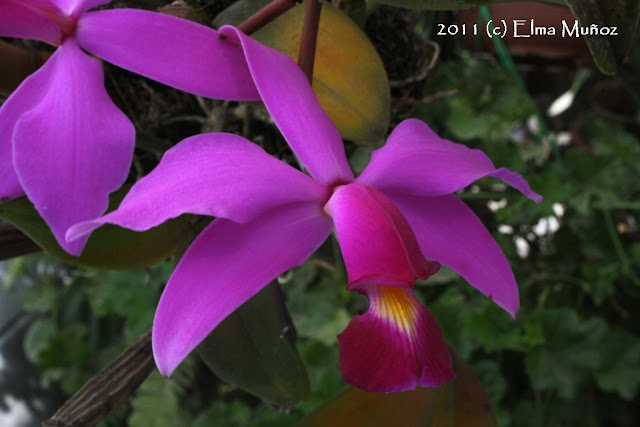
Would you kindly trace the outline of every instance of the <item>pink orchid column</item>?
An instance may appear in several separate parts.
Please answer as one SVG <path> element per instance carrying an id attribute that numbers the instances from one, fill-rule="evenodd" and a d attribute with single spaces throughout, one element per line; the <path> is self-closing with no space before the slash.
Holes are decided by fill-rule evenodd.
<path id="1" fill-rule="evenodd" d="M 57 50 L 41 68 L 22 83 L 0 108 L 0 200 L 26 195 L 52 230 L 60 245 L 73 255 L 80 254 L 88 235 L 69 244 L 64 239 L 65 232 L 73 224 L 96 217 L 104 212 L 108 204 L 108 195 L 120 187 L 127 177 L 134 150 L 135 130 L 131 122 L 112 102 L 105 90 L 101 63 L 85 53 L 82 49 L 127 69 L 177 88 L 207 97 L 237 100 L 258 100 L 259 96 L 251 78 L 242 51 L 219 39 L 216 30 L 184 20 L 158 13 L 128 9 L 87 12 L 92 8 L 104 4 L 109 0 L 0 0 L 0 36 L 31 38 L 57 46 Z"/>

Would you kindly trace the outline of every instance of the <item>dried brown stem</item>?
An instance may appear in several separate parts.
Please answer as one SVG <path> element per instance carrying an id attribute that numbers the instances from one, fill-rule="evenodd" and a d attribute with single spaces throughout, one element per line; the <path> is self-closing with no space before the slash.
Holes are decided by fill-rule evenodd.
<path id="1" fill-rule="evenodd" d="M 261 28 L 294 6 L 299 3 L 299 1 L 291 0 L 274 0 L 252 15 L 239 25 L 236 27 L 246 34 L 249 35 Z"/>
<path id="2" fill-rule="evenodd" d="M 435 42 L 431 41 L 427 41 L 427 45 L 428 44 L 433 47 L 434 51 L 433 55 L 429 61 L 429 62 L 424 65 L 418 73 L 400 81 L 396 80 L 390 80 L 389 83 L 391 87 L 403 87 L 425 79 L 430 71 L 434 68 L 439 58 L 440 54 L 440 46 Z"/>
<path id="3" fill-rule="evenodd" d="M 4 260 L 32 253 L 41 251 L 40 247 L 21 231 L 11 225 L 2 224 L 0 227 L 0 260 Z"/>
<path id="4" fill-rule="evenodd" d="M 298 64 L 305 74 L 310 82 L 312 82 L 317 38 L 320 18 L 322 7 L 322 0 L 307 0 L 301 38 L 298 60 Z"/>
<path id="5" fill-rule="evenodd" d="M 139 386 L 154 368 L 154 364 L 151 345 L 151 332 L 141 336 L 138 341 L 127 349 L 99 373 L 91 379 L 62 406 L 49 420 L 43 422 L 43 427 L 70 427 L 93 426 L 122 404 Z"/>
<path id="6" fill-rule="evenodd" d="M 46 62 L 51 53 L 45 51 L 33 49 L 27 49 L 12 45 L 6 42 L 0 40 L 0 94 L 9 94 L 28 76 L 34 72 Z"/>

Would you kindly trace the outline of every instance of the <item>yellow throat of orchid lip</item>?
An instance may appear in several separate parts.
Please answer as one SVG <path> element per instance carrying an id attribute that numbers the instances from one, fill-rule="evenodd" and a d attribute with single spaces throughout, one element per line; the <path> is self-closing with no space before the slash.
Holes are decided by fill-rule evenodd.
<path id="1" fill-rule="evenodd" d="M 369 294 L 374 315 L 395 326 L 399 331 L 412 338 L 416 336 L 416 325 L 419 315 L 419 309 L 418 302 L 407 288 L 391 286 L 376 286 L 374 293 Z"/>

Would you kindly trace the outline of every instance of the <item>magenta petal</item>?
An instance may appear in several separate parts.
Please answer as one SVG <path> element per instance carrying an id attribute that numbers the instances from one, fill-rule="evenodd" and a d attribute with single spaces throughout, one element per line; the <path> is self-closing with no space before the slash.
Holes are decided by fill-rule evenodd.
<path id="1" fill-rule="evenodd" d="M 367 296 L 370 302 L 369 310 L 363 315 L 356 315 L 343 332 L 338 335 L 339 345 L 339 361 L 342 378 L 349 384 L 366 391 L 375 392 L 393 392 L 413 390 L 417 387 L 436 387 L 455 378 L 449 355 L 439 327 L 432 315 L 419 303 L 411 289 L 369 284 L 356 289 Z"/>
<path id="2" fill-rule="evenodd" d="M 513 316 L 517 313 L 519 306 L 518 288 L 513 273 L 505 256 L 494 239 L 474 213 L 461 201 L 453 195 L 434 197 L 419 197 L 396 194 L 388 194 L 390 198 L 405 216 L 414 231 L 423 254 L 456 271 L 478 290 L 493 300 Z"/>
<path id="3" fill-rule="evenodd" d="M 331 231 L 331 222 L 316 203 L 299 203 L 280 209 L 276 209 L 246 224 L 240 224 L 224 219 L 216 219 L 196 240 L 182 258 L 167 285 L 160 300 L 154 321 L 152 341 L 155 360 L 160 372 L 168 377 L 183 359 L 227 316 L 285 270 L 301 265 L 326 238 Z"/>
<path id="4" fill-rule="evenodd" d="M 134 185 L 117 210 L 95 220 L 76 225 L 69 230 L 68 238 L 72 240 L 106 223 L 111 223 L 135 230 L 145 230 L 184 213 L 207 215 L 227 218 L 237 222 L 246 222 L 266 211 L 278 206 L 301 201 L 317 201 L 320 205 L 328 196 L 329 190 L 306 175 L 267 153 L 263 149 L 239 136 L 223 133 L 210 133 L 188 138 L 166 152 L 158 167 Z"/>
<path id="5" fill-rule="evenodd" d="M 16 89 L 0 108 L 0 199 L 17 197 L 25 194 L 13 167 L 13 135 L 16 124 L 23 114 L 40 102 L 48 90 L 56 66 L 53 61 L 48 61 L 37 71 L 22 82 L 20 86 Z"/>
<path id="6" fill-rule="evenodd" d="M 346 267 L 350 284 L 361 282 L 394 284 L 398 286 L 413 286 L 416 277 L 424 279 L 437 271 L 437 266 L 427 262 L 421 252 L 415 237 L 407 221 L 400 212 L 386 196 L 376 189 L 356 184 L 351 184 L 337 188 L 324 209 L 333 219 L 336 232 Z"/>
<path id="7" fill-rule="evenodd" d="M 65 11 L 69 14 L 76 17 L 82 13 L 92 8 L 111 2 L 111 0 L 53 0 L 58 4 L 61 9 Z"/>
<path id="8" fill-rule="evenodd" d="M 535 201 L 540 202 L 543 198 L 531 190 L 526 181 L 519 175 L 504 168 L 497 170 L 491 161 L 482 151 L 466 147 L 441 138 L 436 134 L 422 121 L 415 119 L 409 119 L 400 123 L 389 137 L 386 145 L 374 152 L 369 164 L 358 178 L 357 182 L 384 190 L 421 196 L 436 196 L 450 194 L 463 188 L 479 178 L 491 176 L 501 179 Z"/>
<path id="9" fill-rule="evenodd" d="M 53 45 L 57 45 L 61 42 L 62 34 L 60 27 L 50 18 L 42 12 L 45 11 L 54 15 L 60 12 L 54 2 L 45 0 L 31 1 L 29 3 L 22 1 L 10 1 L 2 0 L 0 3 L 0 37 L 11 37 L 33 39 L 43 41 Z"/>
<path id="10" fill-rule="evenodd" d="M 40 102 L 18 120 L 14 133 L 14 165 L 21 184 L 30 200 L 50 227 L 61 246 L 74 255 L 79 255 L 87 237 L 70 244 L 66 243 L 64 238 L 67 228 L 75 223 L 99 216 L 107 207 L 109 193 L 120 187 L 127 176 L 134 148 L 135 129 L 126 117 L 112 102 L 104 89 L 102 68 L 99 62 L 83 53 L 73 39 L 67 39 L 39 72 L 42 78 L 49 78 L 49 85 Z"/>
<path id="11" fill-rule="evenodd" d="M 354 177 L 347 161 L 341 136 L 318 102 L 306 77 L 292 59 L 282 53 L 262 45 L 233 27 L 223 26 L 219 32 L 233 41 L 241 44 L 255 84 L 266 107 L 283 135 L 304 166 L 314 178 L 325 184 L 347 183 L 352 181 Z"/>
<path id="12" fill-rule="evenodd" d="M 97 56 L 121 67 L 176 88 L 192 93 L 212 98 L 235 100 L 259 100 L 259 95 L 251 78 L 242 50 L 227 41 L 219 39 L 217 31 L 190 21 L 163 14 L 139 10 L 119 9 L 90 12 L 82 16 L 77 26 L 77 38 L 80 46 Z"/>

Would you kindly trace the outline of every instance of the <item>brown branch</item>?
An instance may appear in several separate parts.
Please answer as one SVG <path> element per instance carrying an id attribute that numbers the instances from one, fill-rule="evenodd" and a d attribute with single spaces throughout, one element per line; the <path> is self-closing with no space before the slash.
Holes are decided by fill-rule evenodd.
<path id="1" fill-rule="evenodd" d="M 35 49 L 28 49 L 15 46 L 0 40 L 0 94 L 9 94 L 27 77 L 34 72 L 44 64 L 52 53 Z"/>
<path id="2" fill-rule="evenodd" d="M 149 332 L 138 339 L 138 341 L 128 348 L 105 368 L 90 380 L 63 405 L 49 420 L 43 422 L 43 427 L 72 427 L 93 426 L 122 404 L 139 386 L 153 370 L 154 366 L 151 344 L 151 333 Z"/>
<path id="3" fill-rule="evenodd" d="M 428 63 L 425 64 L 417 74 L 409 77 L 400 81 L 396 80 L 390 80 L 389 83 L 391 87 L 403 87 L 417 82 L 422 80 L 426 78 L 428 74 L 435 66 L 439 58 L 440 54 L 440 46 L 435 42 L 431 41 L 427 41 L 427 45 L 428 44 L 433 47 L 434 51 L 433 55 Z"/>
<path id="4" fill-rule="evenodd" d="M 320 18 L 322 7 L 322 0 L 307 0 L 305 11 L 298 59 L 298 63 L 310 82 L 312 82 L 317 38 Z"/>
<path id="5" fill-rule="evenodd" d="M 249 35 L 261 28 L 268 23 L 275 19 L 300 2 L 295 0 L 274 0 L 252 15 L 236 27 L 247 35 Z"/>
<path id="6" fill-rule="evenodd" d="M 443 91 L 421 98 L 406 98 L 394 99 L 393 102 L 397 104 L 417 105 L 422 104 L 427 104 L 435 101 L 439 99 L 453 96 L 458 93 L 458 89 L 452 89 Z"/>
<path id="7" fill-rule="evenodd" d="M 0 227 L 0 260 L 4 260 L 32 253 L 41 251 L 41 248 L 36 244 L 27 236 L 23 232 L 11 225 L 2 224 Z"/>

